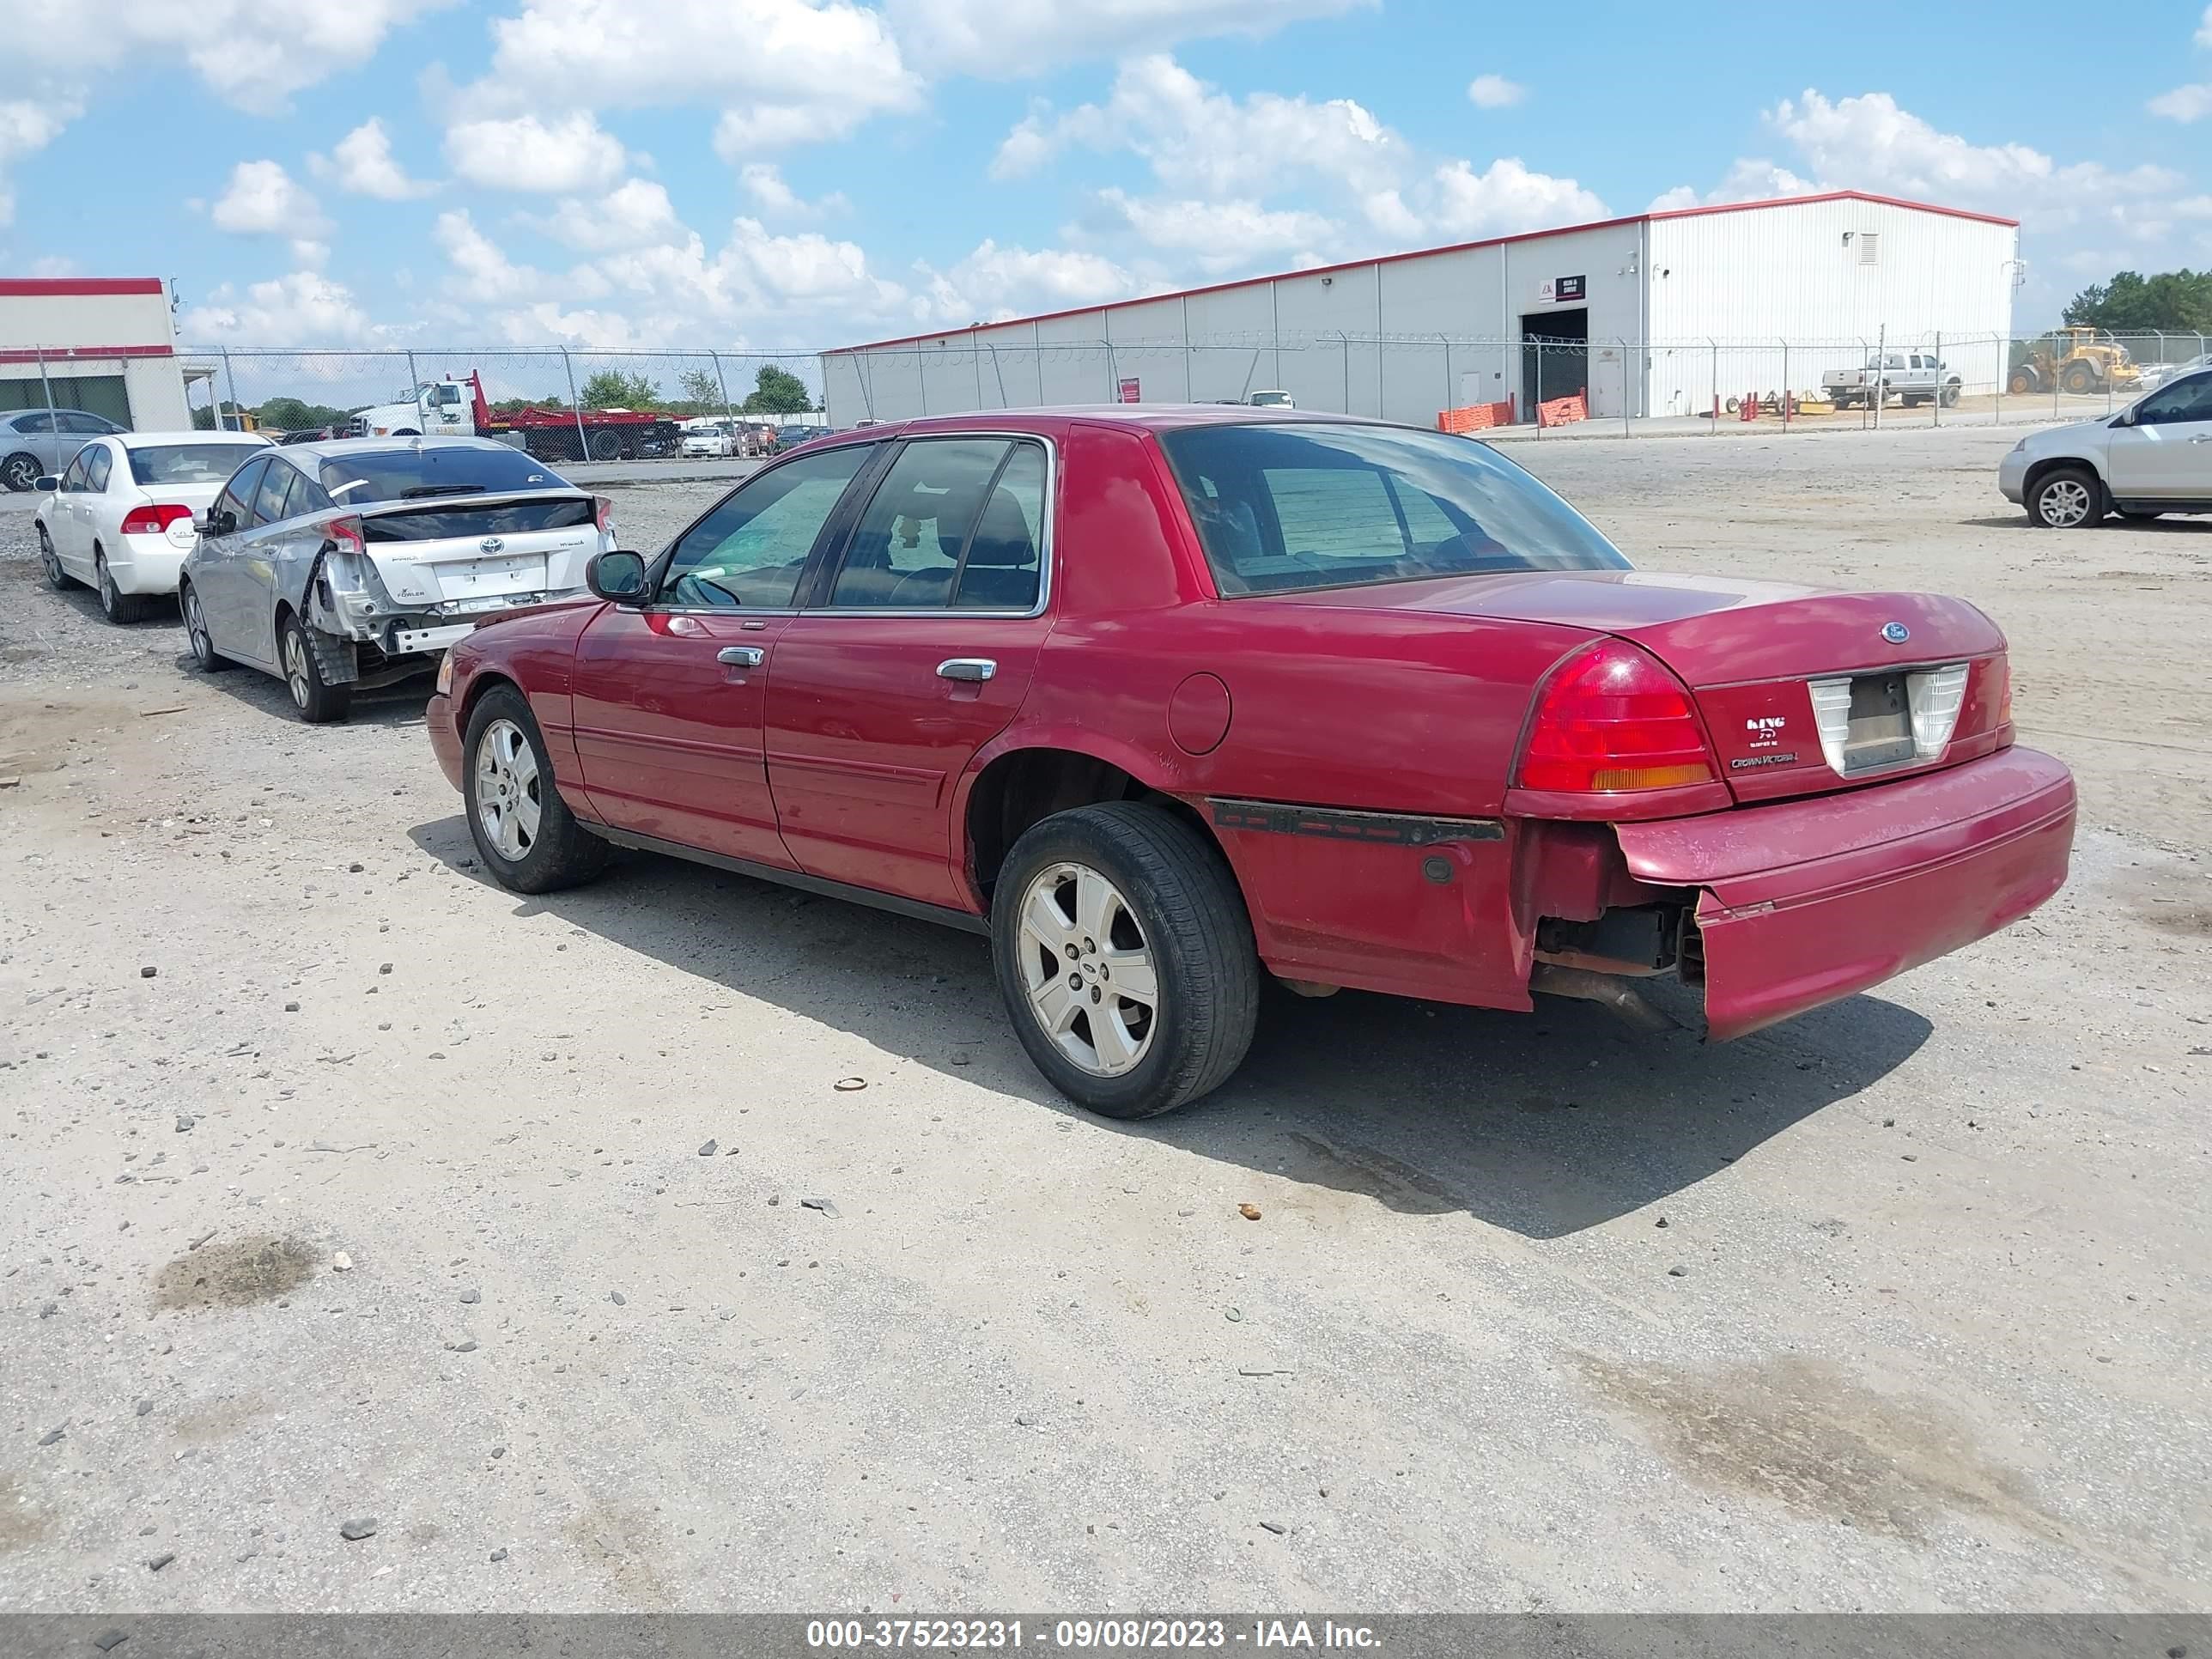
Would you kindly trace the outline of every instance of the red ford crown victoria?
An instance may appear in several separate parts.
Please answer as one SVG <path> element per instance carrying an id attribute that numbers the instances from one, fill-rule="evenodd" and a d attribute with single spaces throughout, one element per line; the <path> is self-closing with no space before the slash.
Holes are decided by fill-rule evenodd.
<path id="1" fill-rule="evenodd" d="M 1845 996 L 2002 927 L 2050 897 L 2067 873 L 2075 793 L 2060 763 L 2014 744 L 2004 636 L 1971 604 L 1920 593 L 1831 594 L 1773 584 L 1640 573 L 1561 498 L 1487 446 L 1456 437 L 1317 415 L 1212 408 L 996 412 L 883 426 L 805 446 L 740 484 L 654 557 L 603 552 L 589 575 L 595 598 L 488 623 L 451 652 L 428 723 L 488 869 L 512 890 L 538 893 L 589 878 L 613 845 L 666 853 L 987 933 L 1014 1028 L 1037 1066 L 1066 1096 L 1107 1115 L 1141 1117 L 1200 1097 L 1231 1075 L 1250 1042 L 1263 972 L 1311 995 L 1345 987 L 1523 1012 L 1545 991 L 1649 1012 L 1638 982 L 1668 975 L 1701 990 L 1709 1035 L 1724 1039 Z"/>

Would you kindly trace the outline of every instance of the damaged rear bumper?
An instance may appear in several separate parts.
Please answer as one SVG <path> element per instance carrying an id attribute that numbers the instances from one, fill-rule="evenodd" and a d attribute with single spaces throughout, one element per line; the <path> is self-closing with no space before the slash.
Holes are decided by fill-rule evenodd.
<path id="1" fill-rule="evenodd" d="M 2050 756 L 2017 747 L 1942 772 L 1844 794 L 1730 811 L 1694 818 L 1614 826 L 1629 872 L 1643 883 L 1700 890 L 1696 908 L 1709 1036 L 1723 1041 L 1856 993 L 1995 932 L 2039 906 L 2064 884 L 2075 825 L 2076 793 L 2068 769 Z"/>

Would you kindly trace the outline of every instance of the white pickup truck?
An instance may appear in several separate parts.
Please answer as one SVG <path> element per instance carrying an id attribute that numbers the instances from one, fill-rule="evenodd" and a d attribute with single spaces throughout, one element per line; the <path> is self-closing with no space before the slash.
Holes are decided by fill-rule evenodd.
<path id="1" fill-rule="evenodd" d="M 1909 409 L 1938 399 L 1945 408 L 1957 404 L 1963 382 L 1936 354 L 1918 351 L 1870 352 L 1863 368 L 1830 369 L 1821 376 L 1822 391 L 1838 410 L 1872 404 L 1878 387 L 1883 403 L 1894 397 Z"/>

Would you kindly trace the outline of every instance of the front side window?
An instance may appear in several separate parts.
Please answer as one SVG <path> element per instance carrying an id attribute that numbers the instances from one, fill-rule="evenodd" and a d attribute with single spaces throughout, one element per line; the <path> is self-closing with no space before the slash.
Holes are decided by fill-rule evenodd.
<path id="1" fill-rule="evenodd" d="M 265 458 L 257 458 L 240 469 L 226 486 L 210 514 L 218 535 L 233 535 L 247 526 L 250 503 L 270 463 Z"/>
<path id="2" fill-rule="evenodd" d="M 61 492 L 78 492 L 86 489 L 85 477 L 86 456 L 82 452 L 72 460 L 61 476 L 58 488 Z"/>
<path id="3" fill-rule="evenodd" d="M 872 497 L 845 556 L 829 603 L 836 608 L 1029 610 L 1036 601 L 1041 580 L 1040 536 L 1043 508 L 1044 456 L 1041 445 L 995 439 L 921 440 L 906 445 Z"/>
<path id="4" fill-rule="evenodd" d="M 850 483 L 874 452 L 874 446 L 856 443 L 775 467 L 739 487 L 678 540 L 661 578 L 657 603 L 681 606 L 789 608 L 816 540 Z"/>
<path id="5" fill-rule="evenodd" d="M 84 453 L 85 487 L 89 491 L 100 494 L 106 490 L 113 461 L 107 447 L 102 444 L 89 445 Z"/>
<path id="6" fill-rule="evenodd" d="M 2185 422 L 2212 421 L 2212 374 L 2202 374 L 2173 382 L 2149 394 L 2136 405 L 2134 419 L 2137 425 L 2176 423 Z"/>
<path id="7" fill-rule="evenodd" d="M 1199 425 L 1166 432 L 1161 440 L 1224 597 L 1504 571 L 1626 569 L 1629 562 L 1592 525 L 1534 477 L 1486 445 L 1458 437 L 1389 428 L 1317 423 L 1295 426 Z"/>

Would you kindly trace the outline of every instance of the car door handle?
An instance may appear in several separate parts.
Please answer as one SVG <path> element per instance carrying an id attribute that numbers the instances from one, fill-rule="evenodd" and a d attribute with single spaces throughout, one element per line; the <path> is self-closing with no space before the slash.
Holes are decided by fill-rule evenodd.
<path id="1" fill-rule="evenodd" d="M 2212 434 L 2197 434 L 2190 439 L 2191 443 L 2199 443 L 2212 442 Z"/>
<path id="2" fill-rule="evenodd" d="M 765 651 L 763 647 L 734 646 L 722 648 L 717 653 L 717 661 L 726 665 L 742 667 L 759 667 L 764 661 Z"/>
<path id="3" fill-rule="evenodd" d="M 940 663 L 936 669 L 938 677 L 953 681 L 977 683 L 990 680 L 996 673 L 995 660 L 981 659 L 951 659 Z"/>

